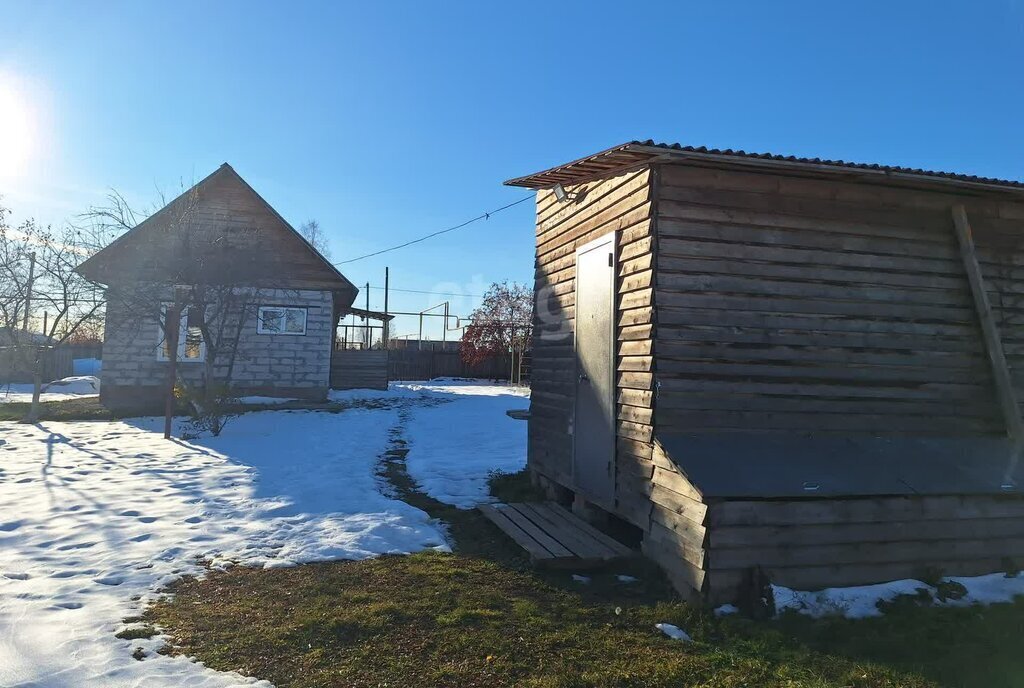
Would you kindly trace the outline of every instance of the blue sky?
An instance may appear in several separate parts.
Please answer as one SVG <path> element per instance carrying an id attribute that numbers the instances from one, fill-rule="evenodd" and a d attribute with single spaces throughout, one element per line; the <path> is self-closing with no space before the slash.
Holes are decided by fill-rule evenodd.
<path id="1" fill-rule="evenodd" d="M 155 202 L 157 187 L 171 192 L 228 161 L 294 225 L 315 217 L 328 232 L 335 261 L 354 257 L 446 227 L 526 195 L 500 182 L 635 138 L 912 166 L 1024 179 L 1024 4 L 1019 0 L 976 2 L 798 2 L 532 3 L 6 2 L 0 2 L 0 82 L 31 115 L 31 148 L 18 168 L 0 175 L 0 194 L 17 219 L 33 216 L 53 224 L 99 200 L 107 187 L 118 189 L 140 206 Z M 532 280 L 533 210 L 528 202 L 479 224 L 400 251 L 342 267 L 355 283 L 381 285 L 385 265 L 391 266 L 392 286 L 435 294 L 394 293 L 391 308 L 417 311 L 453 293 L 480 294 L 492 280 Z M 467 315 L 474 300 L 457 298 L 452 310 Z M 398 324 L 399 335 L 416 328 L 413 319 Z M 371 307 L 381 307 L 380 292 L 371 291 Z"/>

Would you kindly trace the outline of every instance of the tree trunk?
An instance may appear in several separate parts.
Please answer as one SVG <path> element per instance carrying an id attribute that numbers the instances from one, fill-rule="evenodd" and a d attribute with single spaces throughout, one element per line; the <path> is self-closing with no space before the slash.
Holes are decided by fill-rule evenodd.
<path id="1" fill-rule="evenodd" d="M 37 349 L 33 367 L 33 393 L 30 408 L 22 422 L 27 423 L 36 423 L 39 421 L 41 409 L 40 404 L 42 381 L 42 351 Z"/>

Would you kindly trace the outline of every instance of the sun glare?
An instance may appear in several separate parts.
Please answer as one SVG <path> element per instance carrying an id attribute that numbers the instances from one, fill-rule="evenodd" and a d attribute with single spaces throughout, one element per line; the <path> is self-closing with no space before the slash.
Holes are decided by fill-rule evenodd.
<path id="1" fill-rule="evenodd" d="M 0 74 L 0 178 L 13 178 L 22 176 L 33 152 L 34 136 L 34 122 L 32 109 L 24 91 L 18 88 L 17 84 Z"/>

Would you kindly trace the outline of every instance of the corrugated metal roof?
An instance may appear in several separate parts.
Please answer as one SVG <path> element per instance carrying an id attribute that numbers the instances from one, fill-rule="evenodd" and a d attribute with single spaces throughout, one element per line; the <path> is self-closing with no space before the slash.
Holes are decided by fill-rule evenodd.
<path id="1" fill-rule="evenodd" d="M 661 433 L 655 439 L 669 458 L 705 498 L 807 498 L 906 495 L 1020 494 L 1024 466 L 1012 461 L 1013 447 L 1009 439 L 997 437 L 845 437 L 783 434 Z"/>
<path id="2" fill-rule="evenodd" d="M 980 189 L 1024 191 L 1024 182 L 971 175 L 896 166 L 781 155 L 768 153 L 754 153 L 740 150 L 687 146 L 677 143 L 659 143 L 652 140 L 634 140 L 586 157 L 536 173 L 505 181 L 506 185 L 538 189 L 550 188 L 556 184 L 566 185 L 580 183 L 614 171 L 648 163 L 661 157 L 667 160 L 685 158 L 735 164 L 777 168 L 785 167 L 823 172 L 842 172 L 864 175 L 949 184 Z"/>

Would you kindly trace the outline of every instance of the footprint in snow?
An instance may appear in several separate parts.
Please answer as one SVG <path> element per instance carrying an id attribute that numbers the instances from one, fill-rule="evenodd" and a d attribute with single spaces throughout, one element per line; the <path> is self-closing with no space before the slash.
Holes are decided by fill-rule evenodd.
<path id="1" fill-rule="evenodd" d="M 147 524 L 152 523 L 159 519 L 156 517 L 149 516 L 139 517 L 138 520 L 139 522 Z"/>
<path id="2" fill-rule="evenodd" d="M 14 580 L 27 580 L 30 578 L 29 574 L 21 572 L 2 572 L 0 575 L 2 577 Z"/>
<path id="3" fill-rule="evenodd" d="M 95 583 L 106 586 L 116 586 L 120 585 L 124 582 L 125 578 L 123 576 L 119 576 L 113 575 L 94 579 Z"/>
<path id="4" fill-rule="evenodd" d="M 84 543 L 78 543 L 66 545 L 61 546 L 57 548 L 60 551 L 64 551 L 80 549 L 87 549 L 95 546 L 96 542 L 86 542 Z"/>
<path id="5" fill-rule="evenodd" d="M 0 524 L 0 531 L 7 532 L 16 530 L 21 527 L 25 522 L 21 520 L 17 520 Z"/>
<path id="6" fill-rule="evenodd" d="M 200 523 L 204 520 L 198 516 L 195 516 L 184 519 L 184 523 L 195 524 Z"/>
<path id="7" fill-rule="evenodd" d="M 143 542 L 150 539 L 152 535 L 147 533 L 130 538 L 131 542 Z"/>
<path id="8" fill-rule="evenodd" d="M 59 602 L 53 605 L 53 608 L 62 609 L 66 609 L 70 610 L 79 609 L 83 607 L 83 603 L 77 602 L 73 602 L 70 601 L 66 602 Z"/>
<path id="9" fill-rule="evenodd" d="M 52 578 L 61 579 L 70 578 L 81 575 L 91 575 L 95 573 L 95 571 L 82 571 L 67 570 L 55 572 L 49 576 Z"/>
<path id="10" fill-rule="evenodd" d="M 130 517 L 136 517 L 141 515 L 141 512 L 134 510 L 126 510 L 118 514 L 119 516 Z"/>

